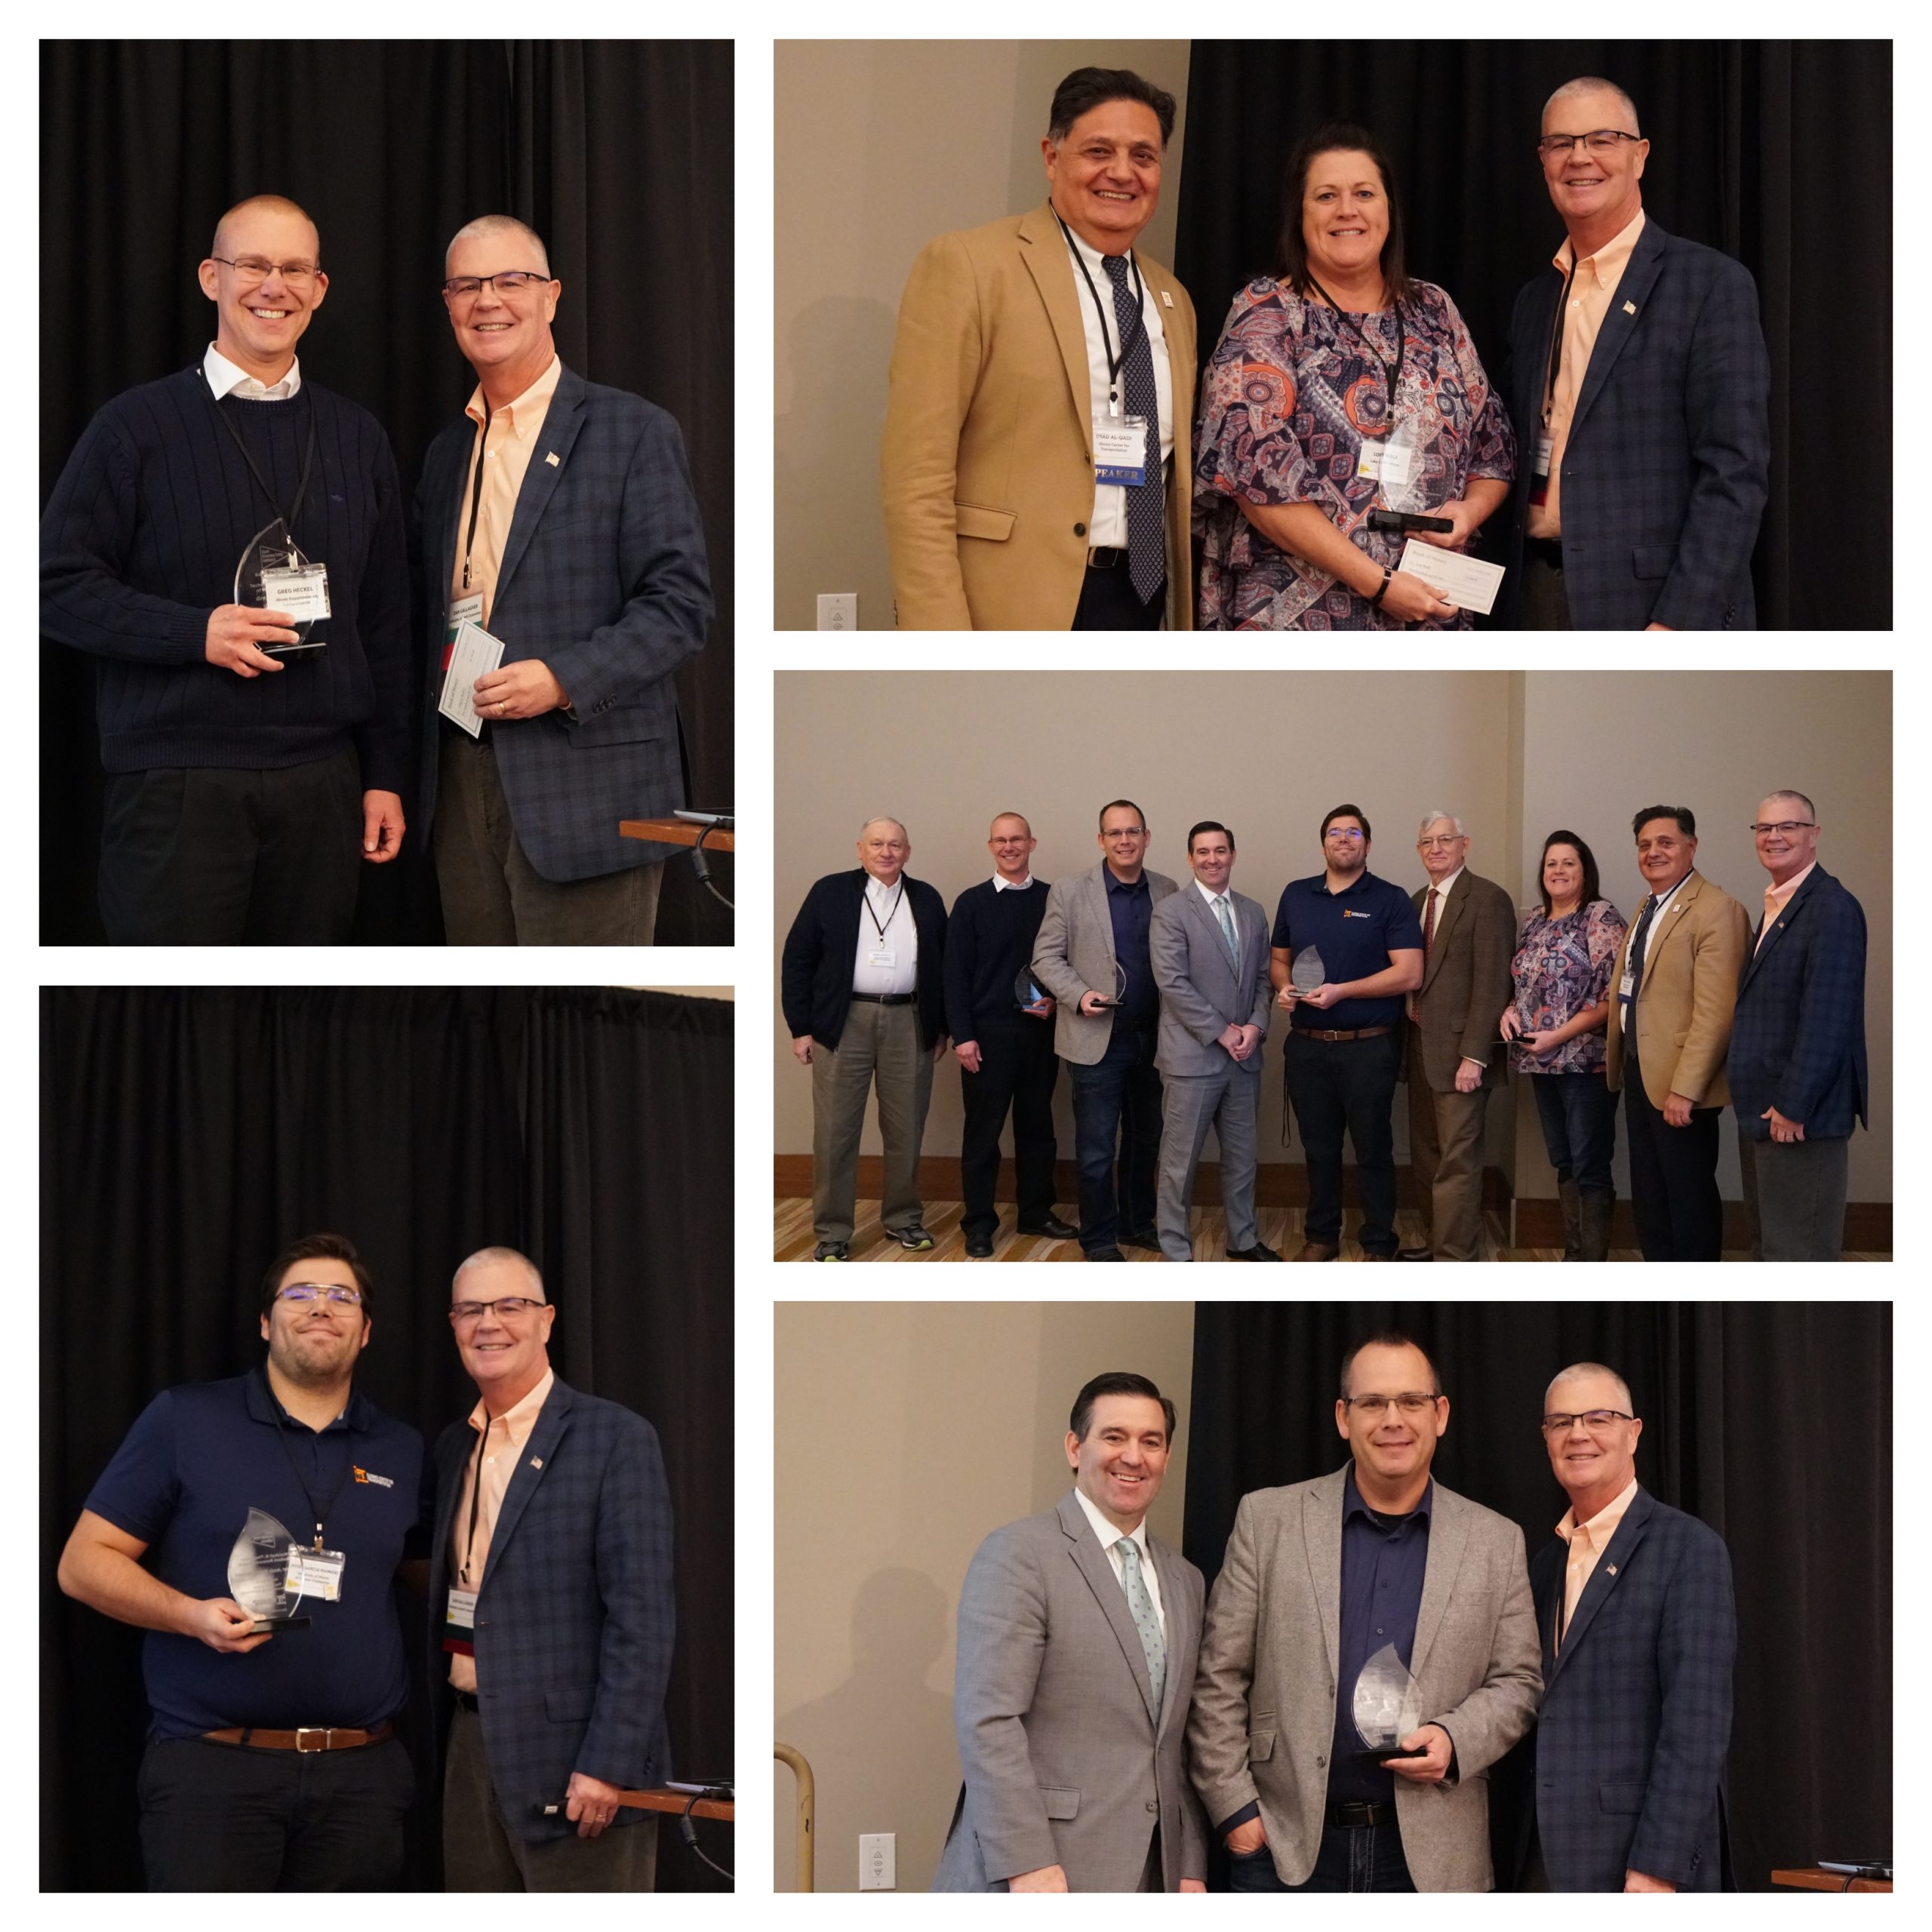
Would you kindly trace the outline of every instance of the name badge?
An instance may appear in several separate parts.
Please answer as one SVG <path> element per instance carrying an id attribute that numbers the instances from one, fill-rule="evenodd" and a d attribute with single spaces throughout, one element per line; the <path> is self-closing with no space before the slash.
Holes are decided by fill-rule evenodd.
<path id="1" fill-rule="evenodd" d="M 896 966 L 896 949 L 875 946 L 868 950 L 867 963 L 870 967 L 890 971 Z"/>
<path id="2" fill-rule="evenodd" d="M 445 1633 L 441 1647 L 444 1651 L 466 1655 L 474 1655 L 472 1633 L 478 1592 L 452 1587 L 448 1592 L 445 1619 Z"/>
<path id="3" fill-rule="evenodd" d="M 1407 443 L 1393 443 L 1379 439 L 1364 439 L 1359 451 L 1355 475 L 1398 489 L 1407 488 L 1414 480 L 1420 460 L 1420 451 Z"/>
<path id="4" fill-rule="evenodd" d="M 466 621 L 481 628 L 483 599 L 480 592 L 456 599 L 449 605 L 446 617 L 441 669 L 445 675 L 450 668 L 456 636 L 463 623 Z"/>
<path id="5" fill-rule="evenodd" d="M 1147 481 L 1146 462 L 1149 426 L 1147 420 L 1134 415 L 1113 417 L 1096 413 L 1094 420 L 1094 445 L 1096 480 L 1098 484 L 1139 488 Z"/>
<path id="6" fill-rule="evenodd" d="M 342 1552 L 291 1548 L 284 1587 L 289 1597 L 303 1596 L 331 1602 L 340 1601 L 346 1555 Z"/>
<path id="7" fill-rule="evenodd" d="M 1626 968 L 1620 979 L 1619 990 L 1619 999 L 1627 1004 L 1633 996 L 1635 982 L 1634 973 Z"/>
<path id="8" fill-rule="evenodd" d="M 326 565 L 318 561 L 298 566 L 263 569 L 261 580 L 265 596 L 265 608 L 281 610 L 298 622 L 312 621 L 331 616 Z"/>

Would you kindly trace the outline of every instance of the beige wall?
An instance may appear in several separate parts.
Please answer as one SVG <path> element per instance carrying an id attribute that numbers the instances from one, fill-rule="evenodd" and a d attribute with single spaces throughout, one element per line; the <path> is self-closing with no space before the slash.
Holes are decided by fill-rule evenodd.
<path id="1" fill-rule="evenodd" d="M 928 1888 L 960 1781 L 951 1719 L 955 1619 L 959 1586 L 974 1549 L 992 1528 L 1051 1506 L 1071 1484 L 1062 1446 L 1072 1398 L 1092 1375 L 1121 1368 L 1150 1377 L 1182 1412 L 1175 1453 L 1149 1521 L 1152 1532 L 1177 1546 L 1181 1540 L 1192 1346 L 1192 1304 L 875 1303 L 779 1303 L 775 1317 L 775 1735 L 810 1759 L 817 1783 L 817 1889 L 855 1890 L 860 1833 L 896 1833 L 898 1890 Z M 778 1890 L 795 1889 L 795 1784 L 789 1770 L 775 1767 L 774 1875 Z"/>
<path id="2" fill-rule="evenodd" d="M 857 591 L 861 629 L 891 629 L 893 612 L 877 466 L 899 297 L 915 254 L 935 235 L 1023 212 L 1045 197 L 1039 147 L 1054 86 L 1082 64 L 1131 68 L 1174 94 L 1181 109 L 1164 168 L 1161 206 L 1142 242 L 1153 258 L 1171 264 L 1185 114 L 1189 43 L 1185 41 L 933 42 L 777 42 L 774 48 L 775 141 L 776 504 L 775 624 L 780 629 L 814 628 L 818 592 Z"/>

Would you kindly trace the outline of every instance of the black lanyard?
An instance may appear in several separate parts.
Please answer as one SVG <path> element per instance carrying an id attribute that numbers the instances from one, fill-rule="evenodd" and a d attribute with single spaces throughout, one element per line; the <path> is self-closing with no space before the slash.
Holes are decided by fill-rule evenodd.
<path id="1" fill-rule="evenodd" d="M 1075 241 L 1056 209 L 1052 211 L 1091 296 L 1102 331 L 1104 354 L 1107 362 L 1110 408 L 1117 408 L 1118 374 L 1138 338 L 1133 334 L 1123 334 L 1118 355 L 1115 354 L 1108 327 L 1105 308 Z M 1135 315 L 1140 337 L 1147 335 L 1144 306 L 1145 290 L 1136 260 L 1130 249 L 1128 259 L 1136 299 Z"/>
<path id="2" fill-rule="evenodd" d="M 1546 428 L 1549 422 L 1555 384 L 1560 374 L 1569 296 L 1578 265 L 1573 251 L 1572 260 L 1557 307 L 1542 406 L 1542 421 Z"/>
<path id="3" fill-rule="evenodd" d="M 309 431 L 300 481 L 291 511 L 284 518 L 278 502 L 232 420 L 223 410 L 208 384 L 205 371 L 196 371 L 197 380 L 217 417 L 235 444 L 255 481 L 291 537 L 309 485 L 317 445 L 316 414 L 312 401 L 309 411 Z"/>
<path id="4" fill-rule="evenodd" d="M 463 1555 L 458 1574 L 463 1583 L 467 1584 L 469 1577 L 469 1568 L 480 1507 L 481 1475 L 484 1453 L 492 1419 L 486 1416 L 485 1426 L 480 1433 L 472 1475 L 471 1505 L 465 1540 Z"/>
<path id="5" fill-rule="evenodd" d="M 1394 303 L 1398 340 L 1397 354 L 1392 369 L 1371 341 L 1365 330 L 1332 298 L 1311 274 L 1308 278 L 1309 285 L 1340 319 L 1352 328 L 1384 377 L 1389 398 L 1389 421 L 1380 434 L 1387 434 L 1393 429 L 1396 394 L 1405 356 L 1406 332 L 1399 300 Z"/>
<path id="6" fill-rule="evenodd" d="M 488 432 L 491 417 L 491 407 L 486 395 L 484 415 L 476 452 L 470 516 L 463 553 L 463 586 L 466 592 L 469 589 L 471 556 L 479 511 Z"/>
<path id="7" fill-rule="evenodd" d="M 323 1527 L 326 1516 L 346 1482 L 352 1458 L 346 1438 L 343 1466 L 326 1497 L 318 1503 L 287 1441 L 285 1422 L 277 1420 L 275 1433 L 313 1515 L 315 1550 L 320 1551 L 324 1548 Z M 272 1407 L 285 1417 L 287 1414 L 278 1401 L 264 1372 L 263 1382 Z M 345 1438 L 354 1433 L 347 1423 L 344 1411 Z"/>
<path id="8" fill-rule="evenodd" d="M 903 899 L 904 884 L 902 879 L 898 894 L 884 921 L 881 924 L 872 909 L 869 888 L 862 891 L 862 900 L 875 927 L 878 939 L 882 942 L 886 931 L 894 920 Z"/>

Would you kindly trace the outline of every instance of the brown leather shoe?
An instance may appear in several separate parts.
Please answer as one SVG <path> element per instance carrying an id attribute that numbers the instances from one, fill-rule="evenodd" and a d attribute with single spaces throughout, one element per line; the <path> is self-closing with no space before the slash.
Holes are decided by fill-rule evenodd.
<path id="1" fill-rule="evenodd" d="M 1293 1258 L 1297 1262 L 1328 1262 L 1337 1260 L 1340 1254 L 1339 1244 L 1320 1243 L 1312 1240 L 1305 1243 Z"/>

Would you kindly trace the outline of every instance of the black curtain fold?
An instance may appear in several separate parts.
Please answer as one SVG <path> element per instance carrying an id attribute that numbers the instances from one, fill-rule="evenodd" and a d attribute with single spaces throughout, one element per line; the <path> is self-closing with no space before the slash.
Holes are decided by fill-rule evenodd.
<path id="1" fill-rule="evenodd" d="M 433 435 L 460 412 L 475 380 L 455 347 L 438 291 L 449 235 L 478 213 L 509 212 L 544 233 L 562 291 L 555 332 L 564 360 L 592 380 L 641 393 L 669 411 L 683 429 L 704 524 L 717 609 L 706 649 L 681 669 L 678 683 L 695 803 L 727 805 L 733 792 L 732 48 L 731 42 L 48 42 L 41 47 L 41 501 L 44 503 L 86 422 L 114 395 L 197 361 L 211 335 L 211 309 L 194 278 L 220 213 L 249 193 L 285 193 L 315 217 L 331 285 L 299 347 L 304 372 L 374 412 L 389 432 L 407 498 Z M 41 649 L 41 939 L 45 944 L 102 943 L 94 891 L 103 795 L 89 663 L 83 654 L 47 643 Z M 412 837 L 393 865 L 365 869 L 355 937 L 359 944 L 437 943 L 442 931 L 429 854 Z M 731 917 L 677 860 L 666 868 L 657 934 L 662 943 L 730 943 Z M 412 691 L 424 688 L 423 626 L 416 624 Z"/>
<path id="2" fill-rule="evenodd" d="M 1531 1552 L 1548 1540 L 1566 1506 L 1535 1425 L 1549 1377 L 1577 1360 L 1602 1361 L 1626 1376 L 1645 1425 L 1636 1455 L 1638 1477 L 1660 1500 L 1696 1515 L 1725 1537 L 1734 1567 L 1740 1634 L 1728 1783 L 1733 1853 L 1740 1889 L 1768 1890 L 1770 1872 L 1832 1857 L 1879 1857 L 1892 1850 L 1891 1307 L 1890 1303 L 1371 1303 L 1196 1306 L 1184 1546 L 1213 1583 L 1241 1497 L 1251 1490 L 1307 1480 L 1342 1466 L 1349 1454 L 1333 1418 L 1345 1350 L 1383 1329 L 1407 1332 L 1436 1360 L 1451 1413 L 1432 1466 L 1438 1480 L 1521 1524 Z M 1515 1756 L 1491 1774 L 1492 1835 L 1506 1844 L 1524 1793 Z"/>
<path id="3" fill-rule="evenodd" d="M 614 989 L 52 989 L 42 993 L 42 1884 L 45 1890 L 140 1890 L 134 1780 L 147 1723 L 137 1633 L 60 1595 L 53 1568 L 88 1493 L 142 1407 L 165 1386 L 236 1374 L 260 1358 L 256 1293 L 269 1260 L 298 1233 L 334 1228 L 357 1241 L 375 1275 L 372 1339 L 358 1367 L 358 1385 L 383 1409 L 434 1436 L 474 1404 L 445 1318 L 451 1273 L 467 1253 L 499 1242 L 531 1254 L 558 1309 L 552 1361 L 566 1381 L 648 1417 L 662 1437 L 676 1522 L 678 1645 L 667 1706 L 674 1763 L 681 1774 L 728 1775 L 732 1755 L 733 1315 L 731 1252 L 731 1008 L 728 1003 Z M 423 1608 L 402 1599 L 413 1682 L 408 1741 L 425 1761 Z M 422 1791 L 412 1833 L 411 1884 L 436 1884 L 435 1793 Z M 712 1889 L 717 1882 L 667 1834 L 658 1864 L 660 1889 Z M 730 1866 L 729 1832 L 707 1826 L 711 1854 Z"/>
<path id="4" fill-rule="evenodd" d="M 1891 625 L 1892 87 L 1889 41 L 1330 42 L 1297 38 L 1283 42 L 1192 43 L 1175 267 L 1195 300 L 1204 366 L 1238 290 L 1275 266 L 1284 160 L 1296 140 L 1331 118 L 1364 123 L 1389 149 L 1401 189 L 1411 272 L 1444 287 L 1461 310 L 1492 377 L 1505 378 L 1509 317 L 1518 289 L 1545 266 L 1563 237 L 1534 149 L 1543 101 L 1566 79 L 1601 75 L 1632 94 L 1652 147 L 1643 182 L 1645 208 L 1666 229 L 1731 254 L 1755 275 L 1772 368 L 1770 493 L 1752 566 L 1761 625 L 1767 629 L 1884 629 Z"/>

